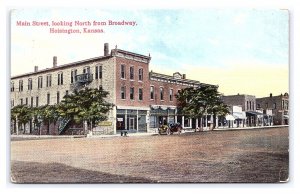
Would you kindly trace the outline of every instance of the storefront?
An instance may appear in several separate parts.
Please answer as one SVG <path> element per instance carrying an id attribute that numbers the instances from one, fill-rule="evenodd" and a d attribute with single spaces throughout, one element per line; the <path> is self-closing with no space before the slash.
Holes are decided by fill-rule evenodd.
<path id="1" fill-rule="evenodd" d="M 147 124 L 149 108 L 145 107 L 132 108 L 128 107 L 117 107 L 117 116 L 116 127 L 117 133 L 121 131 L 122 130 L 129 130 L 132 132 L 147 132 Z"/>

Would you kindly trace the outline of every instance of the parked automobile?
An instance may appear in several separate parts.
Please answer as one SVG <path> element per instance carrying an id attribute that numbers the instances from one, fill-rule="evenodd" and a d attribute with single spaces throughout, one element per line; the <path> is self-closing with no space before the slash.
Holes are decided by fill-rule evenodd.
<path id="1" fill-rule="evenodd" d="M 168 125 L 161 125 L 158 130 L 159 134 L 162 135 L 160 134 L 165 134 L 169 135 L 175 133 L 173 132 L 178 132 L 178 134 L 181 134 L 182 128 L 181 124 L 179 123 L 171 123 Z"/>

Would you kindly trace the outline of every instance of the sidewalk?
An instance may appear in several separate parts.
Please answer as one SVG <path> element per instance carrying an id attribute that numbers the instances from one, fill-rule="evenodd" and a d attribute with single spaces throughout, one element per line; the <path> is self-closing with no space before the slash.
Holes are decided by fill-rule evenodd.
<path id="1" fill-rule="evenodd" d="M 10 136 L 12 140 L 20 140 L 25 139 L 30 140 L 45 139 L 49 139 L 68 138 L 106 138 L 125 137 L 132 137 L 149 136 L 153 136 L 158 135 L 158 133 L 150 132 L 152 133 L 143 132 L 137 133 L 139 132 L 135 133 L 128 133 L 127 136 L 123 136 L 119 133 L 111 135 L 62 135 L 40 135 L 42 136 L 36 135 L 12 135 Z M 289 125 L 277 125 L 275 126 L 263 126 L 253 127 L 225 128 L 222 127 L 216 128 L 212 130 L 208 129 L 204 129 L 203 131 L 198 131 L 197 129 L 197 132 L 219 131 L 223 131 L 242 130 L 256 129 L 271 128 L 278 128 L 289 127 Z M 181 132 L 183 133 L 191 133 L 195 132 L 195 129 L 186 129 Z"/>

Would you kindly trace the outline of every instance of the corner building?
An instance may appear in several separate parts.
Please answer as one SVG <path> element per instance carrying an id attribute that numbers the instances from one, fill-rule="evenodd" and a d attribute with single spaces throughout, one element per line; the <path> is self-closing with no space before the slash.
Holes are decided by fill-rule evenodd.
<path id="1" fill-rule="evenodd" d="M 53 67 L 41 70 L 40 71 L 36 65 L 33 72 L 11 77 L 11 107 L 21 104 L 25 104 L 32 107 L 37 107 L 42 105 L 59 103 L 66 94 L 72 93 L 75 89 L 79 90 L 86 87 L 93 88 L 102 88 L 110 93 L 106 100 L 116 105 L 110 112 L 107 121 L 99 123 L 97 127 L 93 129 L 93 134 L 115 134 L 123 130 L 129 130 L 133 132 L 155 132 L 160 124 L 176 122 L 180 122 L 184 128 L 190 128 L 195 125 L 195 121 L 177 113 L 177 100 L 175 96 L 179 90 L 188 87 L 199 87 L 205 84 L 198 81 L 186 79 L 186 75 L 176 72 L 171 76 L 149 71 L 149 65 L 151 57 L 115 48 L 109 52 L 109 47 L 107 43 L 104 44 L 104 56 L 97 57 L 66 64 L 61 65 L 57 65 L 57 57 L 53 57 Z M 69 123 L 62 127 L 61 122 L 56 125 L 51 127 L 50 134 L 74 134 L 73 128 L 84 130 L 83 124 L 79 127 Z M 29 129 L 34 132 L 32 128 L 32 122 L 26 124 L 25 133 L 28 133 Z M 45 128 L 41 134 L 47 133 Z"/>

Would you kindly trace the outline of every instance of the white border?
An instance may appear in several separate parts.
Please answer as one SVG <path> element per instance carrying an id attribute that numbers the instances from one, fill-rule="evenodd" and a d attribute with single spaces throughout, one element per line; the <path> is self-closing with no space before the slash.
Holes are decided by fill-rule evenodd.
<path id="1" fill-rule="evenodd" d="M 3 69 L 0 77 L 1 103 L 1 122 L 3 127 L 1 129 L 1 141 L 0 152 L 1 150 L 0 171 L 2 176 L 0 177 L 1 193 L 14 193 L 27 192 L 34 193 L 61 192 L 66 191 L 74 193 L 81 193 L 85 188 L 91 193 L 99 193 L 99 189 L 103 192 L 110 192 L 112 191 L 120 193 L 155 193 L 159 191 L 170 193 L 180 193 L 184 192 L 199 193 L 199 192 L 206 193 L 249 193 L 263 192 L 272 193 L 299 193 L 300 184 L 299 181 L 299 167 L 294 164 L 300 164 L 299 159 L 299 154 L 295 151 L 299 144 L 296 137 L 299 137 L 299 125 L 294 118 L 299 118 L 298 110 L 299 104 L 297 99 L 299 99 L 299 76 L 296 75 L 299 71 L 299 45 L 300 7 L 296 0 L 247 0 L 243 1 L 239 0 L 212 0 L 208 1 L 196 0 L 166 0 L 162 2 L 159 0 L 143 1 L 133 0 L 120 1 L 114 0 L 109 1 L 97 0 L 85 0 L 80 2 L 69 0 L 51 0 L 45 1 L 33 0 L 27 1 L 23 0 L 2 0 L 0 9 L 1 21 L 1 42 L 6 44 L 1 44 L 1 51 L 6 51 L 6 57 L 0 59 Z M 9 151 L 10 147 L 9 138 L 9 119 L 9 102 L 10 56 L 9 52 L 10 48 L 10 27 L 9 10 L 17 8 L 40 7 L 38 6 L 57 7 L 99 7 L 99 9 L 158 9 L 162 8 L 166 9 L 197 8 L 277 8 L 290 10 L 290 94 L 290 177 L 290 182 L 283 184 L 188 184 L 140 185 L 136 184 L 128 185 L 51 185 L 17 185 L 9 183 Z"/>

